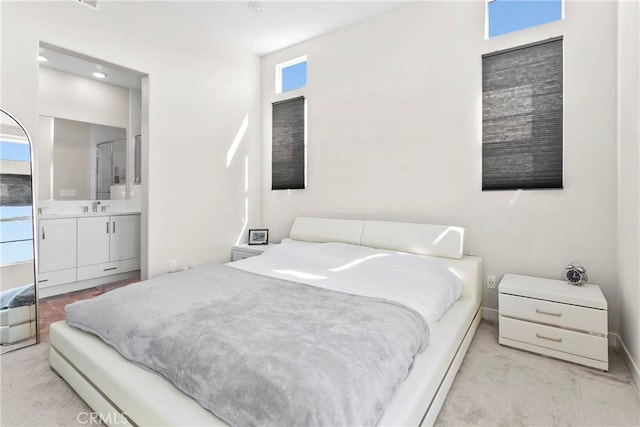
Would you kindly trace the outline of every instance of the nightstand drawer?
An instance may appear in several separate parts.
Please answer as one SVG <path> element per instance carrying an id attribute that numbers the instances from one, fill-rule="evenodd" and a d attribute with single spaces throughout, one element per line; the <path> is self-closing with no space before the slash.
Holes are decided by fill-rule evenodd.
<path id="1" fill-rule="evenodd" d="M 261 255 L 264 252 L 270 248 L 274 247 L 277 244 L 259 245 L 253 245 L 243 244 L 241 245 L 237 245 L 232 247 L 231 260 L 232 262 L 255 256 Z"/>
<path id="2" fill-rule="evenodd" d="M 258 255 L 254 253 L 240 252 L 242 251 L 233 250 L 232 253 L 232 257 L 231 261 L 236 261 L 247 258 L 252 257 Z"/>
<path id="3" fill-rule="evenodd" d="M 561 352 L 606 362 L 608 359 L 608 338 L 528 322 L 509 318 L 500 317 L 499 330 L 500 339 L 504 338 L 520 342 Z"/>
<path id="4" fill-rule="evenodd" d="M 607 311 L 585 307 L 536 299 L 505 294 L 499 294 L 499 303 L 500 315 L 520 319 L 547 324 L 580 331 L 593 332 L 606 337 L 608 332 L 607 327 Z"/>

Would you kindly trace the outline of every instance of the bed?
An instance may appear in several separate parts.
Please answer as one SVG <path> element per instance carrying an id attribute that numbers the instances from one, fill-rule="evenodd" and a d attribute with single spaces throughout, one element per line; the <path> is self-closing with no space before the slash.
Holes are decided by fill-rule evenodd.
<path id="1" fill-rule="evenodd" d="M 461 295 L 446 311 L 441 318 L 429 321 L 429 346 L 415 356 L 407 376 L 399 383 L 378 421 L 377 425 L 433 425 L 481 318 L 482 272 L 482 259 L 463 255 L 464 229 L 459 227 L 379 221 L 364 221 L 301 217 L 295 220 L 289 236 L 281 245 L 314 245 L 333 244 L 349 250 L 355 246 L 385 250 L 390 254 L 405 252 L 418 255 L 427 259 L 436 259 L 462 282 Z M 99 413 L 106 424 L 113 425 L 227 425 L 223 421 L 162 377 L 127 361 L 115 350 L 94 335 L 74 328 L 63 321 L 52 324 L 50 331 L 50 366 L 65 379 L 95 412 Z M 263 255 L 229 264 L 232 268 L 262 275 L 266 265 L 271 277 L 312 285 L 317 272 L 297 271 L 292 278 L 291 269 L 278 269 L 267 263 L 271 249 Z"/>
<path id="2" fill-rule="evenodd" d="M 33 284 L 29 284 L 0 292 L 0 345 L 5 346 L 13 345 L 22 341 L 34 338 L 36 335 L 36 315 L 35 288 Z"/>

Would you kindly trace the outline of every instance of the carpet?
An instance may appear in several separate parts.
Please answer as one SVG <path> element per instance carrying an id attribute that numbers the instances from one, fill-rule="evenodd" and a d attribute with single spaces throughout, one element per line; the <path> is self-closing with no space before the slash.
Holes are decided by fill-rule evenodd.
<path id="1" fill-rule="evenodd" d="M 49 343 L 45 342 L 37 345 L 25 348 L 4 354 L 0 358 L 0 423 L 3 427 L 16 426 L 47 426 L 47 427 L 88 425 L 91 410 L 61 378 L 50 369 L 48 359 Z M 91 423 L 92 426 L 102 425 Z"/>
<path id="2" fill-rule="evenodd" d="M 498 343 L 498 327 L 496 323 L 483 320 L 480 325 L 436 422 L 438 426 L 640 426 L 640 404 L 639 391 L 628 369 L 620 357 L 613 349 L 609 348 L 609 371 L 607 372 L 503 346 Z"/>

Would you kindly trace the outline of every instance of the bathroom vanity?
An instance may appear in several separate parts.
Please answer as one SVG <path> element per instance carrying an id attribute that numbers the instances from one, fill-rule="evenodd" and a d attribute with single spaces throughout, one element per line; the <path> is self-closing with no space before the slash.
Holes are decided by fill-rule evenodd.
<path id="1" fill-rule="evenodd" d="M 38 285 L 41 298 L 78 290 L 135 276 L 140 268 L 140 213 L 135 211 L 98 211 L 96 212 L 42 214 L 38 216 Z"/>

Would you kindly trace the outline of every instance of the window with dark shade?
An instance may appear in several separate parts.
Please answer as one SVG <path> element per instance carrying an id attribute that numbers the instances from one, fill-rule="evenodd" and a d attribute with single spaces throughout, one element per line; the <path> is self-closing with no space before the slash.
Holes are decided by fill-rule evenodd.
<path id="1" fill-rule="evenodd" d="M 561 37 L 482 56 L 482 97 L 483 101 L 482 140 L 482 190 L 550 189 L 561 189 L 563 185 L 563 42 Z"/>
<path id="2" fill-rule="evenodd" d="M 305 97 L 297 97 L 272 104 L 272 190 L 299 189 L 304 189 L 306 181 L 305 116 Z"/>

